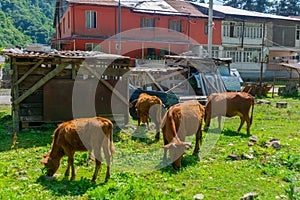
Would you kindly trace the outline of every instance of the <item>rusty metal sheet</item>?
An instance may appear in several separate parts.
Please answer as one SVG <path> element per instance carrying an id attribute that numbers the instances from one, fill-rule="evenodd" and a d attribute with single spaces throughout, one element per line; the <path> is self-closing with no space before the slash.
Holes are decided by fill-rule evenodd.
<path id="1" fill-rule="evenodd" d="M 73 93 L 74 80 L 53 79 L 44 86 L 44 120 L 48 122 L 65 121 L 75 118 L 84 117 L 92 117 L 96 115 L 99 116 L 103 115 L 112 114 L 111 106 L 114 105 L 114 110 L 115 114 L 123 114 L 125 118 L 128 116 L 128 106 L 122 103 L 117 100 L 112 101 L 112 92 L 105 86 L 98 82 L 98 84 L 95 91 L 94 83 L 95 85 L 95 79 L 77 80 L 76 85 L 77 93 L 82 91 L 82 95 L 74 101 L 74 98 L 72 101 Z M 118 84 L 118 91 L 128 100 L 128 84 Z M 107 80 L 113 87 L 117 82 L 117 80 Z M 91 99 L 89 98 L 94 98 L 95 106 L 91 106 Z M 76 113 L 73 113 L 72 108 L 72 103 L 74 104 L 73 107 L 76 107 Z"/>

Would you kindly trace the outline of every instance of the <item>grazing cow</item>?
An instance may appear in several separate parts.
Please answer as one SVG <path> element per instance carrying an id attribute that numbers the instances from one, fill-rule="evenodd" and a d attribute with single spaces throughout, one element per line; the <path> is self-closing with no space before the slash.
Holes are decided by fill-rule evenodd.
<path id="1" fill-rule="evenodd" d="M 210 126 L 210 122 L 211 118 L 218 117 L 219 128 L 221 128 L 221 116 L 231 117 L 235 116 L 239 116 L 241 120 L 239 128 L 237 129 L 238 133 L 246 120 L 247 126 L 247 134 L 250 134 L 250 127 L 252 123 L 253 112 L 254 104 L 254 98 L 250 94 L 243 92 L 224 92 L 222 93 L 214 93 L 209 96 L 205 108 L 205 115 L 204 119 L 205 121 L 205 125 L 204 129 L 206 129 Z M 249 112 L 252 105 L 251 115 L 249 118 Z"/>
<path id="2" fill-rule="evenodd" d="M 161 114 L 162 101 L 156 96 L 152 96 L 145 93 L 141 93 L 139 97 L 136 104 L 136 108 L 138 120 L 137 132 L 139 131 L 140 123 L 146 123 L 148 129 L 149 131 L 149 118 L 151 118 L 155 124 L 156 126 L 156 134 L 155 138 L 158 139 L 159 139 L 160 132 Z"/>
<path id="3" fill-rule="evenodd" d="M 197 101 L 191 100 L 171 106 L 165 115 L 162 121 L 162 129 L 164 141 L 164 155 L 163 160 L 166 160 L 166 153 L 169 149 L 170 160 L 171 158 L 173 169 L 179 169 L 181 165 L 181 160 L 185 150 L 191 147 L 191 143 L 184 142 L 186 136 L 190 136 L 196 133 L 196 143 L 193 154 L 196 155 L 199 151 L 199 141 L 202 145 L 202 132 L 201 128 L 202 124 L 202 120 L 204 115 L 204 107 Z"/>
<path id="4" fill-rule="evenodd" d="M 113 125 L 111 121 L 107 119 L 99 117 L 92 118 L 85 118 L 77 119 L 61 123 L 54 132 L 54 136 L 50 153 L 46 154 L 41 161 L 46 167 L 48 176 L 53 176 L 59 167 L 61 159 L 64 155 L 68 156 L 68 164 L 67 169 L 65 173 L 65 177 L 69 177 L 70 166 L 72 171 L 71 181 L 75 179 L 74 158 L 74 153 L 77 151 L 85 151 L 94 152 L 95 160 L 96 164 L 94 173 L 91 181 L 95 181 L 97 177 L 99 169 L 101 170 L 101 164 L 102 160 L 101 153 L 101 149 L 102 147 L 105 156 L 107 167 L 106 176 L 106 180 L 110 178 L 110 167 L 111 157 L 114 152 L 113 140 Z"/>

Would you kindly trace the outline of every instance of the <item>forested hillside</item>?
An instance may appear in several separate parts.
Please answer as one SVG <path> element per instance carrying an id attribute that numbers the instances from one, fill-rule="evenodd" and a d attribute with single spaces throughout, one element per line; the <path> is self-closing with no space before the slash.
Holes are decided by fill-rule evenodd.
<path id="1" fill-rule="evenodd" d="M 54 32 L 53 23 L 53 17 L 55 9 L 55 0 L 0 0 L 0 47 L 13 46 L 19 45 L 23 46 L 29 43 L 36 43 L 49 44 L 51 38 Z"/>

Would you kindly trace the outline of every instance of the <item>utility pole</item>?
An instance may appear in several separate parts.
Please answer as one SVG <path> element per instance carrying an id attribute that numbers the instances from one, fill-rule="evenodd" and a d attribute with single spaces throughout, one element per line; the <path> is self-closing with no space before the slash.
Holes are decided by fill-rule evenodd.
<path id="1" fill-rule="evenodd" d="M 208 20 L 208 53 L 209 57 L 212 57 L 212 35 L 213 19 L 213 0 L 209 0 L 209 11 L 208 15 L 209 13 Z"/>
<path id="2" fill-rule="evenodd" d="M 264 58 L 265 54 L 264 56 L 265 40 L 264 42 L 265 38 L 265 23 L 263 23 L 262 34 L 262 40 L 261 55 L 261 61 L 260 65 L 261 63 L 260 70 L 260 87 L 262 87 L 263 77 L 263 70 L 264 62 Z"/>
<path id="3" fill-rule="evenodd" d="M 122 54 L 120 53 L 121 43 L 121 5 L 120 0 L 118 2 L 118 55 Z"/>

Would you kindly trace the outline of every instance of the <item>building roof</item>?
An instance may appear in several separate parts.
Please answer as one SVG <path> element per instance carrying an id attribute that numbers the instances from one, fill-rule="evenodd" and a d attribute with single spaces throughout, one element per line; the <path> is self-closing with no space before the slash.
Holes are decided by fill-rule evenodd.
<path id="1" fill-rule="evenodd" d="M 49 52 L 28 51 L 21 49 L 16 48 L 12 48 L 10 49 L 6 49 L 2 50 L 3 53 L 8 56 L 13 57 L 28 57 L 53 58 L 55 57 L 60 58 L 81 59 L 90 58 L 105 59 L 109 60 L 122 59 L 131 59 L 129 58 L 130 57 L 113 54 L 109 54 L 101 52 L 95 51 L 64 51 L 52 50 Z"/>
<path id="2" fill-rule="evenodd" d="M 120 0 L 121 6 L 130 8 L 135 12 L 150 13 L 169 15 L 186 15 L 198 17 L 207 17 L 207 15 L 205 15 L 198 10 L 187 1 L 185 0 Z M 92 5 L 113 6 L 118 6 L 118 4 L 119 0 L 65 0 L 68 2 L 72 4 L 87 4 Z"/>
<path id="3" fill-rule="evenodd" d="M 246 17 L 260 18 L 278 20 L 283 20 L 296 21 L 300 22 L 300 19 L 289 17 L 282 16 L 270 14 L 256 12 L 254 11 L 249 11 L 231 7 L 230 6 L 214 5 L 213 6 L 213 10 L 224 14 L 227 15 L 235 16 Z M 209 8 L 209 4 L 193 2 L 192 4 L 208 9 Z"/>
<path id="4" fill-rule="evenodd" d="M 208 16 L 204 14 L 197 9 L 189 2 L 182 0 L 165 0 L 165 1 L 179 12 L 186 13 L 188 13 L 192 16 L 202 17 L 206 17 Z"/>
<path id="5" fill-rule="evenodd" d="M 87 4 L 98 5 L 113 6 L 118 6 L 118 2 L 114 0 L 65 0 L 68 2 L 72 4 Z"/>

